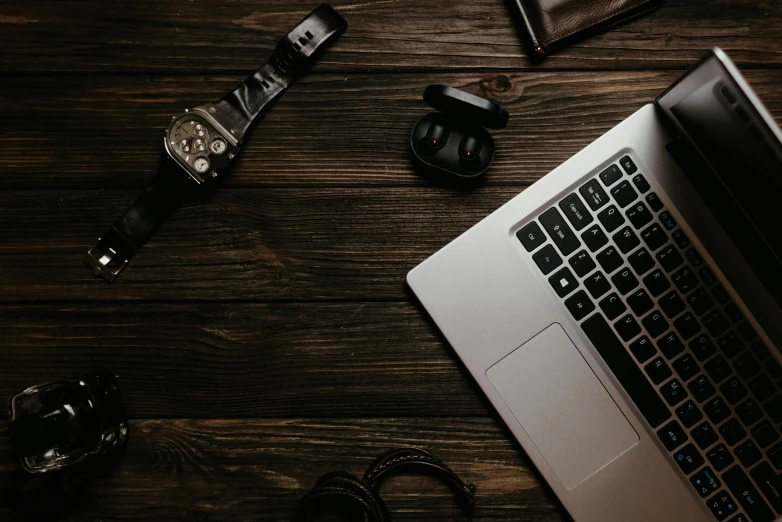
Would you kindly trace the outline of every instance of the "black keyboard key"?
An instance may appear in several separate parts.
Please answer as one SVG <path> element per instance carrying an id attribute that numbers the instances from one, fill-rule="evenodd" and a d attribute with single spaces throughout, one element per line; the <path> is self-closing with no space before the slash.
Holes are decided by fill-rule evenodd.
<path id="1" fill-rule="evenodd" d="M 772 512 L 755 487 L 742 469 L 738 466 L 734 466 L 724 473 L 722 477 L 728 490 L 737 498 L 739 503 L 753 522 L 773 522 L 776 517 Z"/>
<path id="2" fill-rule="evenodd" d="M 710 421 L 715 424 L 719 424 L 730 416 L 730 410 L 728 406 L 722 398 L 718 396 L 709 400 L 703 405 L 704 411 L 709 418 Z"/>
<path id="3" fill-rule="evenodd" d="M 566 306 L 576 321 L 579 321 L 595 310 L 595 305 L 583 289 L 581 290 L 565 301 Z"/>
<path id="4" fill-rule="evenodd" d="M 761 463 L 749 473 L 753 479 L 777 513 L 782 515 L 782 481 L 773 470 L 768 463 Z"/>
<path id="5" fill-rule="evenodd" d="M 755 354 L 756 357 L 762 361 L 770 357 L 771 353 L 762 341 L 758 340 L 751 343 L 750 346 L 751 351 Z"/>
<path id="6" fill-rule="evenodd" d="M 674 420 L 667 424 L 657 432 L 658 436 L 661 440 L 666 448 L 671 452 L 683 444 L 689 439 L 677 421 Z"/>
<path id="7" fill-rule="evenodd" d="M 782 443 L 776 445 L 767 451 L 767 454 L 771 462 L 777 470 L 782 470 Z"/>
<path id="8" fill-rule="evenodd" d="M 609 246 L 596 256 L 598 262 L 606 273 L 610 274 L 621 266 L 624 261 L 614 246 Z"/>
<path id="9" fill-rule="evenodd" d="M 639 289 L 627 297 L 627 303 L 635 315 L 640 317 L 653 308 L 654 305 L 652 300 L 644 289 Z"/>
<path id="10" fill-rule="evenodd" d="M 720 488 L 721 484 L 716 475 L 710 468 L 706 467 L 695 474 L 690 478 L 690 481 L 702 498 L 705 498 L 712 494 Z"/>
<path id="11" fill-rule="evenodd" d="M 751 426 L 762 418 L 763 414 L 757 404 L 753 399 L 749 399 L 736 407 L 736 413 L 744 424 L 747 426 Z"/>
<path id="12" fill-rule="evenodd" d="M 632 160 L 629 155 L 626 155 L 621 158 L 619 162 L 620 164 L 628 175 L 632 175 L 637 171 L 637 167 Z"/>
<path id="13" fill-rule="evenodd" d="M 561 265 L 563 261 L 552 245 L 547 245 L 532 256 L 533 260 L 544 275 L 548 274 Z"/>
<path id="14" fill-rule="evenodd" d="M 676 409 L 676 413 L 679 419 L 686 428 L 689 428 L 698 422 L 703 419 L 703 414 L 692 400 L 689 400 Z"/>
<path id="15" fill-rule="evenodd" d="M 581 195 L 592 210 L 597 211 L 609 202 L 609 198 L 601 186 L 596 179 L 592 179 L 579 189 Z"/>
<path id="16" fill-rule="evenodd" d="M 716 391 L 714 387 L 706 376 L 702 375 L 689 383 L 688 388 L 691 393 L 697 402 L 703 402 L 713 395 Z"/>
<path id="17" fill-rule="evenodd" d="M 671 272 L 683 263 L 684 261 L 682 257 L 673 245 L 669 245 L 659 252 L 657 253 L 656 257 L 666 272 Z"/>
<path id="18" fill-rule="evenodd" d="M 601 179 L 605 186 L 609 186 L 617 181 L 622 178 L 622 173 L 616 165 L 612 165 L 599 174 L 600 179 Z"/>
<path id="19" fill-rule="evenodd" d="M 661 270 L 658 269 L 642 279 L 644 283 L 652 296 L 657 297 L 669 288 L 670 288 L 671 284 L 669 280 Z"/>
<path id="20" fill-rule="evenodd" d="M 770 400 L 765 404 L 765 408 L 767 413 L 772 420 L 776 423 L 782 422 L 782 396 L 776 396 Z"/>
<path id="21" fill-rule="evenodd" d="M 592 297 L 596 299 L 605 294 L 611 288 L 610 284 L 605 275 L 598 271 L 598 272 L 592 274 L 584 280 L 584 284 Z"/>
<path id="22" fill-rule="evenodd" d="M 727 422 L 719 428 L 719 430 L 725 441 L 728 445 L 733 446 L 748 436 L 742 425 L 734 418 Z"/>
<path id="23" fill-rule="evenodd" d="M 674 454 L 674 459 L 684 474 L 688 475 L 704 464 L 703 458 L 693 444 L 689 444 Z"/>
<path id="24" fill-rule="evenodd" d="M 546 241 L 546 237 L 545 235 L 536 222 L 531 222 L 516 233 L 517 237 L 528 252 L 532 252 Z"/>
<path id="25" fill-rule="evenodd" d="M 688 296 L 687 300 L 694 312 L 698 315 L 702 315 L 712 308 L 714 305 L 714 301 L 706 291 L 704 288 L 700 288 Z"/>
<path id="26" fill-rule="evenodd" d="M 737 506 L 729 494 L 724 491 L 723 490 L 709 500 L 707 504 L 709 508 L 717 519 L 720 522 L 736 512 Z"/>
<path id="27" fill-rule="evenodd" d="M 655 223 L 642 231 L 641 236 L 645 243 L 646 243 L 650 250 L 654 251 L 661 247 L 668 241 L 668 237 L 666 233 L 659 224 Z"/>
<path id="28" fill-rule="evenodd" d="M 577 276 L 582 277 L 589 273 L 596 268 L 596 264 L 586 250 L 582 250 L 570 258 L 569 263 L 572 269 L 573 269 Z"/>
<path id="29" fill-rule="evenodd" d="M 615 328 L 620 337 L 625 341 L 629 341 L 639 334 L 641 333 L 641 328 L 636 320 L 633 316 L 628 314 L 615 323 Z"/>
<path id="30" fill-rule="evenodd" d="M 738 328 L 740 334 L 743 339 L 750 341 L 756 338 L 757 334 L 753 328 L 746 322 L 739 325 Z"/>
<path id="31" fill-rule="evenodd" d="M 717 336 L 725 332 L 729 328 L 729 324 L 727 320 L 720 310 L 715 310 L 703 316 L 702 320 L 703 324 L 712 336 Z"/>
<path id="32" fill-rule="evenodd" d="M 708 374 L 715 383 L 719 383 L 728 377 L 731 373 L 731 369 L 726 360 L 721 356 L 717 356 L 707 362 L 704 367 Z"/>
<path id="33" fill-rule="evenodd" d="M 622 253 L 627 253 L 631 251 L 640 244 L 640 240 L 630 227 L 626 227 L 612 236 L 614 242 Z"/>
<path id="34" fill-rule="evenodd" d="M 776 388 L 767 375 L 761 374 L 756 378 L 749 382 L 749 390 L 759 402 L 764 402 L 776 392 Z"/>
<path id="35" fill-rule="evenodd" d="M 662 202 L 659 198 L 656 193 L 652 192 L 646 196 L 646 200 L 650 207 L 654 212 L 659 212 L 664 206 Z"/>
<path id="36" fill-rule="evenodd" d="M 743 318 L 743 316 L 739 309 L 735 303 L 730 303 L 724 308 L 724 312 L 732 323 L 736 323 L 740 322 Z"/>
<path id="37" fill-rule="evenodd" d="M 653 258 L 646 249 L 642 248 L 628 256 L 628 261 L 634 270 L 638 275 L 642 275 L 654 267 L 655 263 Z"/>
<path id="38" fill-rule="evenodd" d="M 675 406 L 685 399 L 688 395 L 686 390 L 682 384 L 677 379 L 673 379 L 661 387 L 660 391 L 663 397 L 670 406 Z"/>
<path id="39" fill-rule="evenodd" d="M 773 379 L 778 379 L 782 378 L 782 366 L 774 359 L 768 361 L 765 365 L 766 370 Z"/>
<path id="40" fill-rule="evenodd" d="M 647 331 L 652 338 L 656 338 L 663 334 L 667 330 L 669 326 L 667 322 L 659 311 L 653 311 L 641 320 Z"/>
<path id="41" fill-rule="evenodd" d="M 669 231 L 674 229 L 678 225 L 673 217 L 667 210 L 659 214 L 659 219 L 663 226 Z"/>
<path id="42" fill-rule="evenodd" d="M 717 434 L 708 422 L 703 422 L 691 431 L 692 438 L 701 449 L 706 449 L 716 442 L 719 438 Z"/>
<path id="43" fill-rule="evenodd" d="M 613 188 L 610 191 L 614 199 L 621 208 L 625 208 L 637 199 L 638 195 L 628 181 L 624 180 Z"/>
<path id="44" fill-rule="evenodd" d="M 701 327 L 698 321 L 691 313 L 687 312 L 676 319 L 673 323 L 677 331 L 684 340 L 688 340 L 701 331 Z"/>
<path id="45" fill-rule="evenodd" d="M 656 428 L 671 417 L 671 413 L 658 394 L 635 363 L 623 344 L 619 340 L 611 327 L 600 314 L 595 314 L 581 324 L 583 330 L 627 393 L 652 427 Z"/>
<path id="46" fill-rule="evenodd" d="M 699 270 L 699 274 L 702 280 L 706 286 L 710 286 L 716 283 L 716 277 L 709 267 L 704 266 Z"/>
<path id="47" fill-rule="evenodd" d="M 593 225 L 580 235 L 582 239 L 591 252 L 595 252 L 608 243 L 608 238 L 599 225 Z"/>
<path id="48" fill-rule="evenodd" d="M 575 229 L 576 231 L 580 231 L 594 220 L 592 215 L 576 193 L 572 193 L 565 198 L 559 203 L 559 207 Z"/>
<path id="49" fill-rule="evenodd" d="M 578 281 L 568 268 L 563 268 L 549 278 L 549 282 L 560 298 L 564 297 L 573 291 L 578 287 Z"/>
<path id="50" fill-rule="evenodd" d="M 731 331 L 718 339 L 717 344 L 722 352 L 729 358 L 732 358 L 742 352 L 745 348 L 744 344 L 738 336 L 733 332 Z"/>
<path id="51" fill-rule="evenodd" d="M 717 472 L 721 471 L 734 462 L 735 460 L 732 454 L 724 444 L 719 444 L 707 452 L 706 456 L 710 463 Z"/>
<path id="52" fill-rule="evenodd" d="M 672 372 L 670 368 L 662 358 L 658 357 L 658 358 L 649 363 L 644 367 L 647 374 L 654 384 L 660 384 L 671 376 Z"/>
<path id="53" fill-rule="evenodd" d="M 681 341 L 676 333 L 670 332 L 657 341 L 657 345 L 660 350 L 667 359 L 671 359 L 683 352 L 685 348 L 684 344 Z"/>
<path id="54" fill-rule="evenodd" d="M 565 220 L 556 208 L 551 208 L 542 214 L 539 219 L 546 231 L 553 240 L 559 250 L 563 255 L 567 256 L 574 252 L 581 244 Z"/>
<path id="55" fill-rule="evenodd" d="M 747 380 L 759 373 L 761 369 L 759 364 L 751 353 L 747 353 L 737 358 L 734 362 L 734 367 L 739 376 L 746 380 Z"/>
<path id="56" fill-rule="evenodd" d="M 640 284 L 629 268 L 624 268 L 615 274 L 611 279 L 614 285 L 621 294 L 624 295 L 628 293 L 634 289 Z"/>
<path id="57" fill-rule="evenodd" d="M 732 377 L 720 386 L 720 391 L 728 402 L 732 405 L 734 405 L 739 402 L 747 396 L 748 392 L 746 388 L 738 378 Z"/>
<path id="58" fill-rule="evenodd" d="M 687 294 L 698 285 L 698 280 L 696 275 L 689 267 L 685 266 L 673 274 L 671 278 L 674 284 L 675 284 L 682 294 Z"/>
<path id="59" fill-rule="evenodd" d="M 672 236 L 675 242 L 680 249 L 686 249 L 690 244 L 690 242 L 686 235 L 683 231 L 679 229 L 673 232 Z"/>
<path id="60" fill-rule="evenodd" d="M 649 184 L 645 178 L 640 173 L 632 178 L 633 183 L 638 191 L 642 194 L 648 192 L 651 188 Z"/>
<path id="61" fill-rule="evenodd" d="M 762 458 L 762 456 L 756 444 L 752 439 L 749 439 L 733 449 L 735 454 L 743 466 L 750 467 Z"/>
<path id="62" fill-rule="evenodd" d="M 656 349 L 649 339 L 645 335 L 631 344 L 629 348 L 638 361 L 640 363 L 644 363 L 656 354 Z"/>
<path id="63" fill-rule="evenodd" d="M 681 380 L 686 382 L 687 381 L 699 373 L 700 369 L 694 358 L 689 354 L 685 354 L 671 364 Z"/>
<path id="64" fill-rule="evenodd" d="M 599 305 L 601 309 L 605 314 L 609 320 L 613 320 L 623 313 L 627 309 L 624 303 L 615 292 L 600 300 Z"/>
<path id="65" fill-rule="evenodd" d="M 625 219 L 616 207 L 615 205 L 611 205 L 598 214 L 598 218 L 603 225 L 607 232 L 611 233 L 624 223 Z"/>
<path id="66" fill-rule="evenodd" d="M 717 285 L 712 289 L 712 293 L 715 298 L 719 304 L 725 304 L 730 301 L 730 297 L 726 290 L 721 285 Z"/>
<path id="67" fill-rule="evenodd" d="M 651 213 L 643 202 L 639 201 L 631 206 L 626 212 L 626 216 L 635 228 L 639 229 L 653 220 L 653 217 Z"/>
<path id="68" fill-rule="evenodd" d="M 752 435 L 757 443 L 761 448 L 765 448 L 776 442 L 779 438 L 779 434 L 769 421 L 765 420 L 760 423 L 751 430 Z"/>
<path id="69" fill-rule="evenodd" d="M 707 335 L 701 335 L 689 343 L 689 345 L 694 354 L 699 361 L 704 361 L 716 353 L 716 349 L 710 339 Z"/>
<path id="70" fill-rule="evenodd" d="M 698 269 L 703 263 L 703 259 L 695 248 L 691 248 L 684 253 L 686 258 L 694 269 Z"/>
<path id="71" fill-rule="evenodd" d="M 686 306 L 684 302 L 676 291 L 671 291 L 660 298 L 659 303 L 662 310 L 668 318 L 673 318 L 685 310 Z"/>

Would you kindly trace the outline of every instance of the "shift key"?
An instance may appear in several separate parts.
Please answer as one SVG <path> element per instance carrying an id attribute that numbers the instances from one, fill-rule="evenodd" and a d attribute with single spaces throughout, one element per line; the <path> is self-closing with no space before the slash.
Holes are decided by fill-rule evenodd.
<path id="1" fill-rule="evenodd" d="M 580 247 L 580 242 L 568 224 L 556 208 L 552 208 L 540 215 L 540 221 L 544 228 L 547 232 L 563 255 L 567 256 Z"/>
<path id="2" fill-rule="evenodd" d="M 742 469 L 738 466 L 735 466 L 723 474 L 723 480 L 753 522 L 773 522 L 776 518 L 767 505 L 756 488 L 751 482 Z"/>
<path id="3" fill-rule="evenodd" d="M 782 481 L 768 463 L 763 462 L 752 470 L 750 474 L 757 484 L 774 509 L 778 514 L 782 514 Z"/>

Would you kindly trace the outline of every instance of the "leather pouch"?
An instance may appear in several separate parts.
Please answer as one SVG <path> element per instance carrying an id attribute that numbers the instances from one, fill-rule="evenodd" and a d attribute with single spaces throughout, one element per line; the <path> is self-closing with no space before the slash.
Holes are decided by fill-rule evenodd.
<path id="1" fill-rule="evenodd" d="M 511 0 L 510 4 L 515 6 L 520 18 L 522 32 L 531 50 L 538 56 L 542 56 L 572 40 L 597 32 L 655 10 L 663 0 Z"/>

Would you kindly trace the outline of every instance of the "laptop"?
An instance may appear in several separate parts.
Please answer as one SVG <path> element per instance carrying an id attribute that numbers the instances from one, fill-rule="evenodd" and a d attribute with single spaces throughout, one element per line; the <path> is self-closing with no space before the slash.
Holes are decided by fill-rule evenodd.
<path id="1" fill-rule="evenodd" d="M 725 53 L 715 48 L 665 92 L 412 270 L 406 277 L 409 285 L 575 522 L 782 522 L 782 250 L 782 132 Z"/>

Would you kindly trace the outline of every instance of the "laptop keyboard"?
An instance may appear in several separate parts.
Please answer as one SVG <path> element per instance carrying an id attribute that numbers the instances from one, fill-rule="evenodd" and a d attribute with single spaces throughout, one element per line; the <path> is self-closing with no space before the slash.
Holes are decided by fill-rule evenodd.
<path id="1" fill-rule="evenodd" d="M 676 220 L 628 155 L 623 157 L 520 229 L 516 235 L 537 266 L 650 425 L 655 429 L 661 442 L 717 520 L 733 522 L 771 522 L 782 513 L 782 440 L 780 436 L 782 417 L 782 370 Z"/>

